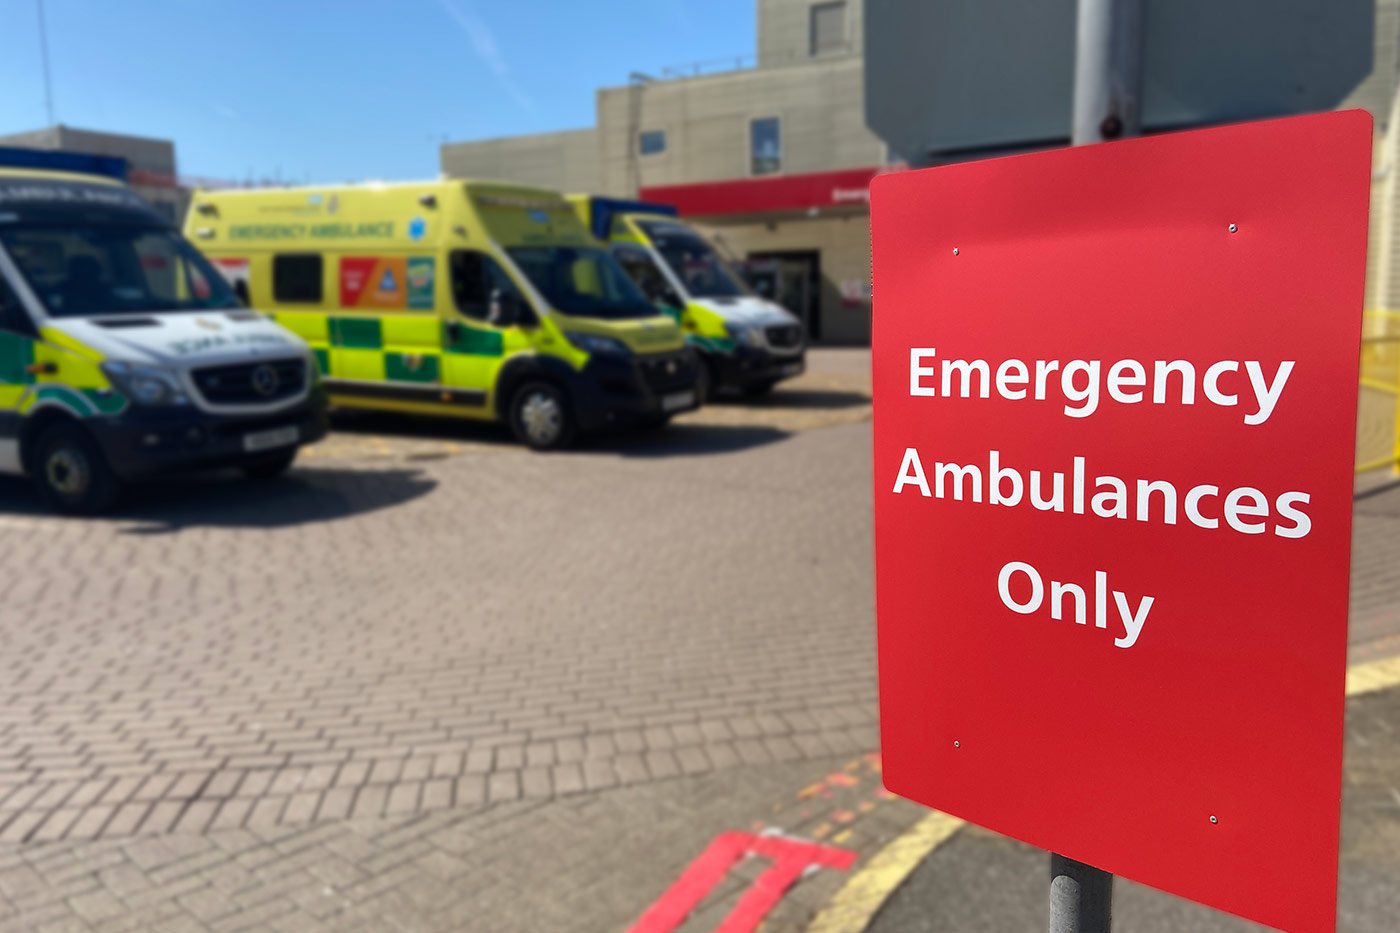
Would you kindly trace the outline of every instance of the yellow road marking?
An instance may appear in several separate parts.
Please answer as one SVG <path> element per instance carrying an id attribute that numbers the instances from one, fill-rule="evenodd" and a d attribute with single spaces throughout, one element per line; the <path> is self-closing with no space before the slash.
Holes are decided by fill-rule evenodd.
<path id="1" fill-rule="evenodd" d="M 934 810 L 909 829 L 890 842 L 861 869 L 849 878 L 830 903 L 818 913 L 807 929 L 807 933 L 857 933 L 863 931 L 889 896 L 924 858 L 963 826 L 963 821 Z"/>
<path id="2" fill-rule="evenodd" d="M 1400 656 L 1356 665 L 1348 668 L 1346 680 L 1346 695 L 1352 696 L 1389 688 L 1400 684 Z"/>
<path id="3" fill-rule="evenodd" d="M 964 825 L 964 821 L 937 811 L 931 811 L 912 827 L 890 842 L 847 880 L 831 901 L 815 916 L 805 933 L 862 933 L 888 898 L 932 851 L 949 839 Z M 1349 697 L 1400 686 L 1400 656 L 1351 666 L 1347 672 L 1345 693 Z"/>

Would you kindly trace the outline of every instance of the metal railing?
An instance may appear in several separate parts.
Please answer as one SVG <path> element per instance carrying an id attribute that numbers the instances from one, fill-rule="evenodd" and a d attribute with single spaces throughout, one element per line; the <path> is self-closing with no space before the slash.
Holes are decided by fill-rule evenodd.
<path id="1" fill-rule="evenodd" d="M 1400 312 L 1385 310 L 1366 310 L 1363 319 L 1357 430 L 1356 471 L 1361 472 L 1400 465 Z"/>
<path id="2" fill-rule="evenodd" d="M 660 73 L 660 80 L 673 80 L 750 69 L 757 67 L 757 59 L 755 53 L 744 53 L 732 56 L 696 61 L 680 65 L 664 66 Z"/>

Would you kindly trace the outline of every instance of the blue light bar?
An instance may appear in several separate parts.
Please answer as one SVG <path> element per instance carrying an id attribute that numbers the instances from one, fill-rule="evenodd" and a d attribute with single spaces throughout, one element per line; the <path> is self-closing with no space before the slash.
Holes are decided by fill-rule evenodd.
<path id="1" fill-rule="evenodd" d="M 597 239 L 608 240 L 613 218 L 617 213 L 645 213 L 677 216 L 678 212 L 675 206 L 651 202 L 594 197 L 590 201 L 590 217 L 592 232 Z"/>
<path id="2" fill-rule="evenodd" d="M 62 151 L 43 150 L 9 147 L 0 147 L 0 168 L 28 168 L 52 171 L 62 171 L 103 176 L 125 182 L 128 177 L 128 161 L 121 157 Z"/>

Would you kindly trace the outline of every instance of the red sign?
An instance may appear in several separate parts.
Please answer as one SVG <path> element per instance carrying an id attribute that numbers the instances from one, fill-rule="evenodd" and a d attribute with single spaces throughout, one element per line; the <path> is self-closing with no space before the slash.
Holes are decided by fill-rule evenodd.
<path id="1" fill-rule="evenodd" d="M 1335 917 L 1354 432 L 1372 138 L 1370 116 L 1353 111 L 1168 135 L 886 176 L 873 183 L 875 517 L 882 741 L 886 786 L 902 795 L 1074 859 L 1282 929 L 1334 930 Z"/>
<path id="2" fill-rule="evenodd" d="M 855 205 L 863 207 L 869 202 L 869 182 L 884 169 L 873 167 L 827 172 L 740 179 L 681 185 L 644 187 L 638 195 L 644 201 L 674 205 L 683 216 L 726 215 L 806 210 L 811 208 L 834 207 Z"/>

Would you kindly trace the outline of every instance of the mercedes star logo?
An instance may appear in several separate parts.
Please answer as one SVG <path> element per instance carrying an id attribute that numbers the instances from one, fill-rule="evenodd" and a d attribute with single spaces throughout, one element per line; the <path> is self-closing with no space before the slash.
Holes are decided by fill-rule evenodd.
<path id="1" fill-rule="evenodd" d="M 277 372 L 271 365 L 261 364 L 254 369 L 251 376 L 252 387 L 259 394 L 266 397 L 275 394 L 279 383 Z"/>

